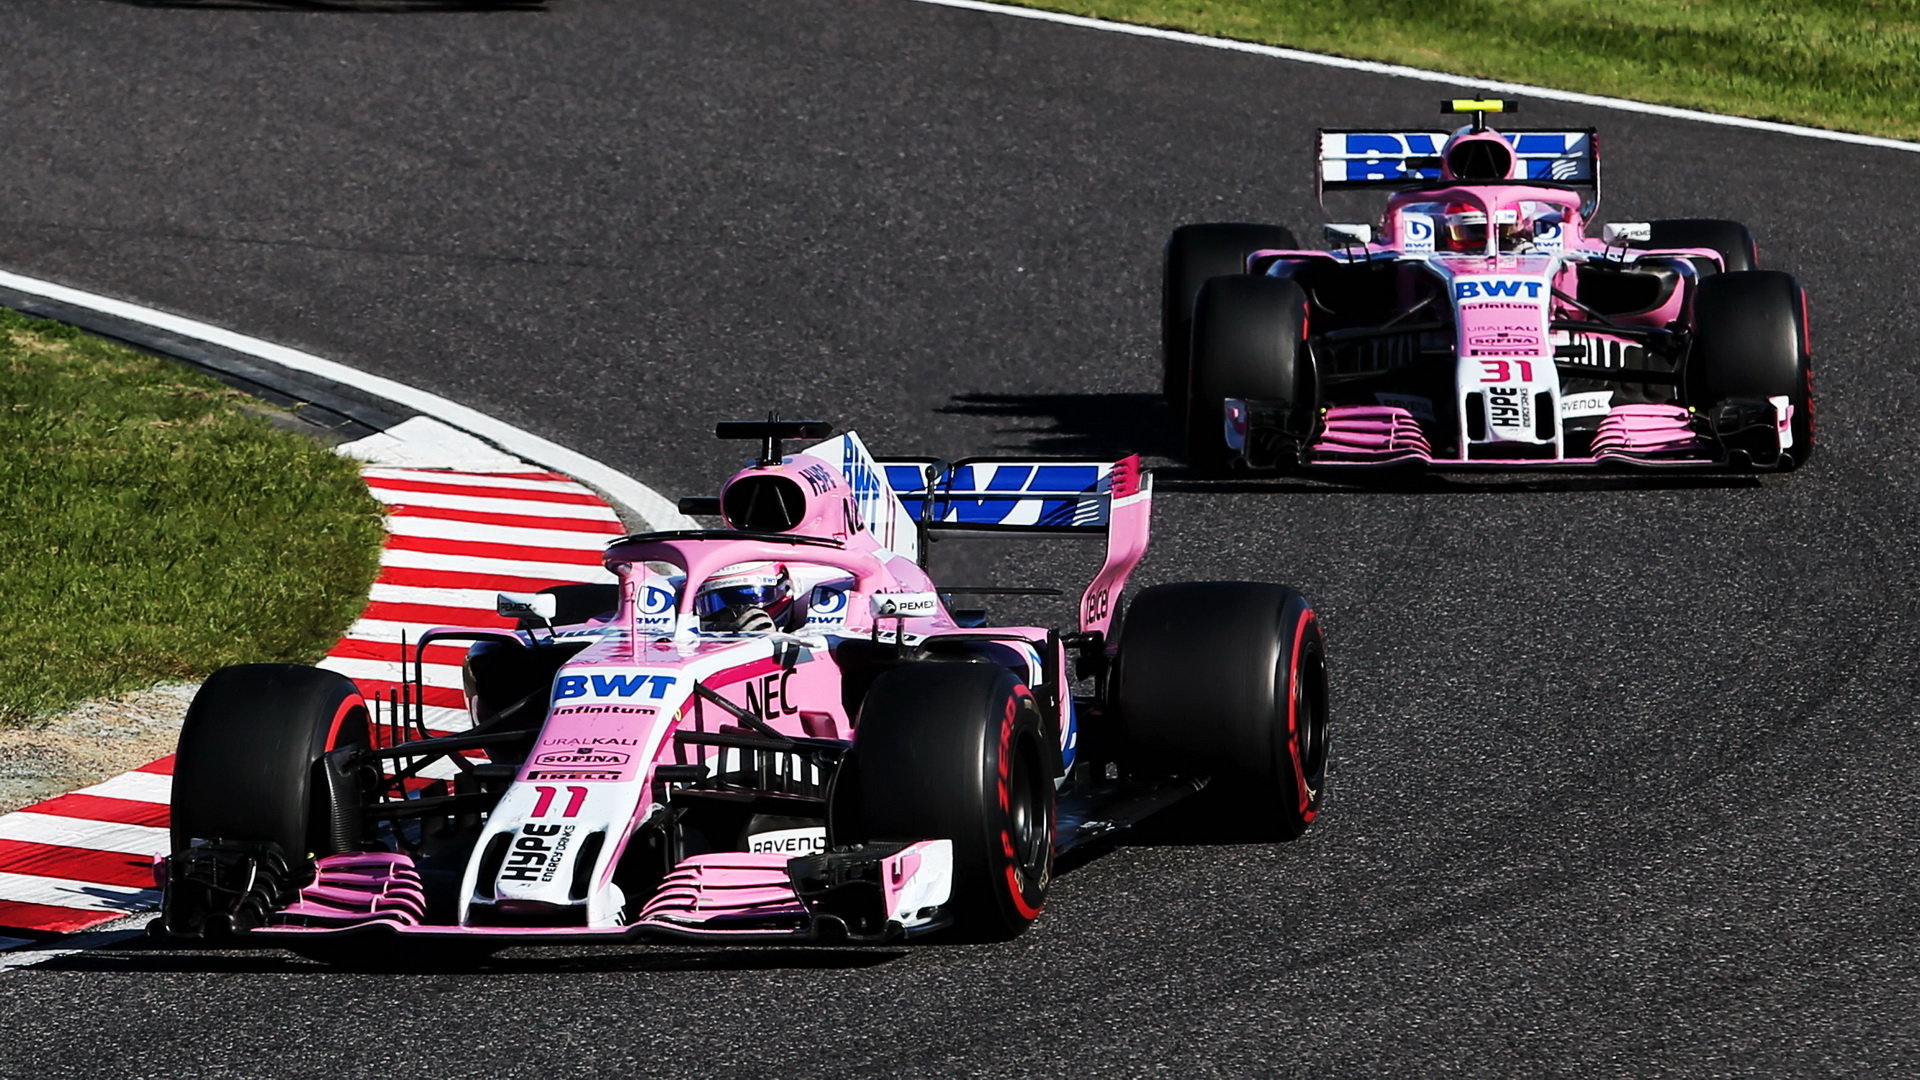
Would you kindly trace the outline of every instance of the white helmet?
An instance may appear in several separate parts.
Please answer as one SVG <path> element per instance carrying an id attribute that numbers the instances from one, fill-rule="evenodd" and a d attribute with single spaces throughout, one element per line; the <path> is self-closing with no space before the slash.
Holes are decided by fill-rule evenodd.
<path id="1" fill-rule="evenodd" d="M 788 630 L 795 614 L 791 579 L 785 564 L 776 562 L 746 562 L 727 566 L 710 576 L 698 589 L 693 606 L 702 630 L 708 632 L 743 632 Z"/>

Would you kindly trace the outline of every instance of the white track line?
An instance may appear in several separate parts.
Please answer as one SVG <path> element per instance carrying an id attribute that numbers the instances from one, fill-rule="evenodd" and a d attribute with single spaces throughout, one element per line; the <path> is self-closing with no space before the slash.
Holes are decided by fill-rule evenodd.
<path id="1" fill-rule="evenodd" d="M 468 574 L 491 574 L 509 577 L 546 579 L 558 582 L 611 583 L 618 580 L 601 566 L 527 561 L 444 554 L 404 549 L 384 551 L 381 562 L 382 567 L 428 570 Z"/>
<path id="2" fill-rule="evenodd" d="M 973 0 L 907 0 L 914 3 L 973 11 L 1264 56 L 1300 63 L 1457 86 L 1717 125 L 1908 152 L 1920 152 L 1920 143 L 1719 114 L 1503 81 L 1484 79 L 1379 62 L 1359 60 L 1228 39 Z"/>
<path id="3" fill-rule="evenodd" d="M 609 506 L 599 508 L 572 503 L 545 501 L 535 498 L 495 497 L 424 492 L 369 486 L 371 496 L 384 504 L 527 517 L 553 518 L 604 522 L 618 527 L 619 522 Z"/>
<path id="4" fill-rule="evenodd" d="M 0 900 L 90 911 L 124 911 L 131 913 L 153 910 L 158 907 L 161 895 L 158 888 L 140 888 L 42 876 L 0 872 Z M 166 846 L 163 842 L 158 850 L 136 854 L 156 854 Z"/>
<path id="5" fill-rule="evenodd" d="M 465 522 L 442 519 L 394 515 L 387 518 L 387 532 L 398 535 L 440 540 L 498 543 L 517 546 L 600 552 L 610 540 L 617 538 L 618 533 L 590 533 Z"/>
<path id="6" fill-rule="evenodd" d="M 468 407 L 426 391 L 300 351 L 184 317 L 0 269 L 0 287 L 89 310 L 223 348 L 275 366 L 349 386 L 426 415 L 545 468 L 572 476 L 618 500 L 655 529 L 695 528 L 698 524 L 678 512 L 675 503 L 638 481 L 597 460 Z"/>
<path id="7" fill-rule="evenodd" d="M 452 486 L 519 491 L 541 494 L 570 495 L 582 494 L 586 490 L 580 485 L 566 481 L 537 480 L 506 476 L 449 472 L 381 466 L 370 466 L 362 472 L 371 484 L 380 481 L 413 481 Z M 591 511 L 597 508 L 592 504 L 577 504 L 584 510 Z"/>
<path id="8" fill-rule="evenodd" d="M 163 774 L 135 771 L 110 778 L 100 783 L 76 790 L 75 794 L 161 804 L 170 804 L 172 776 Z"/>
<path id="9" fill-rule="evenodd" d="M 0 815 L 0 840 L 6 840 L 138 855 L 151 855 L 166 852 L 169 842 L 169 830 L 165 828 L 44 814 L 24 810 Z"/>

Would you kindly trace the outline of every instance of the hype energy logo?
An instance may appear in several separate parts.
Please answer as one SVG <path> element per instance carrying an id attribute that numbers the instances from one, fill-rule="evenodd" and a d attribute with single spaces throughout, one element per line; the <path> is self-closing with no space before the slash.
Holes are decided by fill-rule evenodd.
<path id="1" fill-rule="evenodd" d="M 1453 297 L 1456 302 L 1464 304 L 1497 300 L 1538 300 L 1544 295 L 1545 283 L 1536 279 L 1504 277 L 1478 277 L 1455 281 L 1453 285 Z"/>

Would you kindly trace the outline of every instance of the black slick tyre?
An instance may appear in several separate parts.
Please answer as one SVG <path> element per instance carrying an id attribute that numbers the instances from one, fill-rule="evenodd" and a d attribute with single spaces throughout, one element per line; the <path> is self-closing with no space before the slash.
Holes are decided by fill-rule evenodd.
<path id="1" fill-rule="evenodd" d="M 1807 332 L 1805 294 L 1794 278 L 1780 271 L 1749 271 L 1719 275 L 1701 282 L 1694 301 L 1694 334 L 1682 373 L 1686 404 L 1698 410 L 1712 410 L 1729 401 L 1760 402 L 1784 395 L 1792 408 L 1791 442 L 1777 466 L 1789 470 L 1807 462 L 1816 445 L 1813 375 Z"/>
<path id="2" fill-rule="evenodd" d="M 1298 243 L 1291 231 L 1281 226 L 1243 223 L 1201 223 L 1182 226 L 1174 230 L 1165 248 L 1163 268 L 1162 325 L 1163 393 L 1173 409 L 1177 422 L 1185 423 L 1185 399 L 1189 380 L 1187 375 L 1194 303 L 1201 286 L 1211 278 L 1245 273 L 1247 256 L 1258 250 L 1298 248 Z"/>
<path id="3" fill-rule="evenodd" d="M 1227 398 L 1252 399 L 1281 404 L 1292 428 L 1303 429 L 1301 414 L 1313 408 L 1305 374 L 1304 340 L 1308 323 L 1308 299 L 1299 284 L 1287 279 L 1245 275 L 1210 279 L 1200 290 L 1194 310 L 1188 396 L 1187 443 L 1189 463 L 1204 473 L 1220 473 L 1228 467 L 1229 450 L 1225 438 L 1224 406 Z"/>
<path id="4" fill-rule="evenodd" d="M 953 842 L 954 878 L 949 910 L 954 918 L 954 936 L 962 940 L 1003 940 L 1021 933 L 1040 913 L 1051 878 L 1057 811 L 1051 763 L 1038 708 L 1028 689 L 1006 670 L 988 663 L 932 663 L 906 665 L 879 675 L 861 705 L 852 748 L 836 774 L 829 800 L 829 845 L 834 848 L 873 842 L 949 839 Z"/>
<path id="5" fill-rule="evenodd" d="M 1650 239 L 1634 246 L 1650 249 L 1699 248 L 1714 250 L 1720 257 L 1720 268 L 1700 258 L 1693 261 L 1703 277 L 1724 271 L 1730 273 L 1758 269 L 1757 246 L 1751 232 L 1740 222 L 1715 219 L 1665 219 L 1650 222 Z"/>
<path id="6" fill-rule="evenodd" d="M 355 683 L 338 673 L 300 665 L 255 664 L 226 667 L 215 672 L 198 691 L 185 716 L 176 754 L 171 807 L 171 849 L 179 853 L 197 840 L 237 843 L 277 842 L 291 866 L 303 866 L 308 857 L 350 850 L 360 833 L 359 798 L 328 780 L 322 758 L 330 750 L 368 744 L 369 711 Z"/>
<path id="7" fill-rule="evenodd" d="M 1125 611 L 1112 690 L 1123 765 L 1141 776 L 1171 773 L 1212 778 L 1202 805 L 1214 819 L 1205 828 L 1211 836 L 1290 840 L 1299 837 L 1318 816 L 1325 786 L 1329 705 L 1324 638 L 1313 608 L 1301 594 L 1284 586 L 1264 583 L 1209 582 L 1158 585 L 1143 591 Z"/>

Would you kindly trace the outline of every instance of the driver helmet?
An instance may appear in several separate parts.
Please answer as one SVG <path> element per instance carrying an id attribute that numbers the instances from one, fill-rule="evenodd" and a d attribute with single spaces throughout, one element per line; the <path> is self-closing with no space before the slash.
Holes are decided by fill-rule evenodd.
<path id="1" fill-rule="evenodd" d="M 732 563 L 711 575 L 697 591 L 693 606 L 703 632 L 744 632 L 789 630 L 796 611 L 788 569 L 782 562 L 763 562 Z"/>
<path id="2" fill-rule="evenodd" d="M 1486 250 L 1487 236 L 1487 214 L 1478 207 L 1467 203 L 1448 204 L 1439 216 L 1438 243 L 1442 250 L 1454 253 L 1478 253 Z"/>

